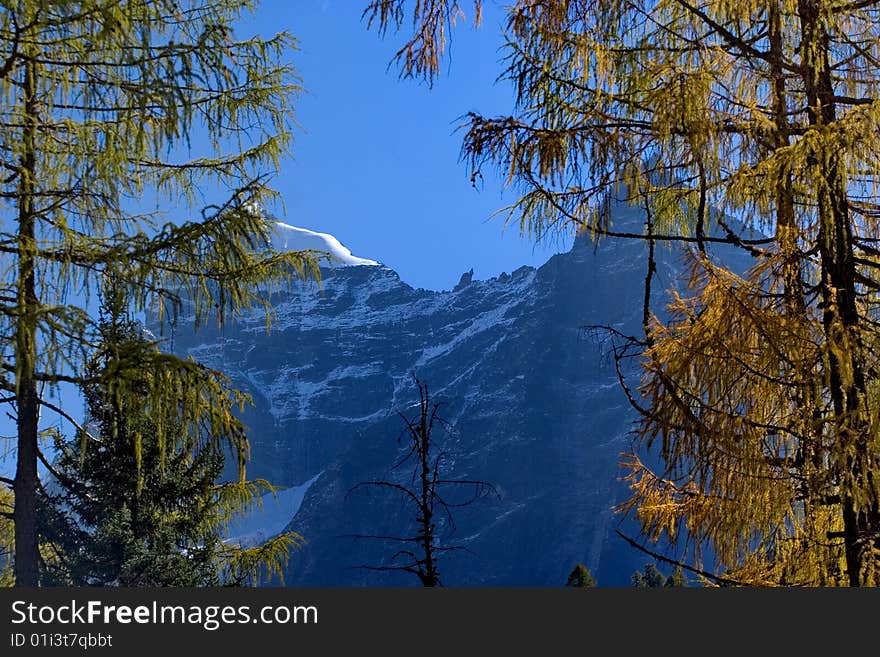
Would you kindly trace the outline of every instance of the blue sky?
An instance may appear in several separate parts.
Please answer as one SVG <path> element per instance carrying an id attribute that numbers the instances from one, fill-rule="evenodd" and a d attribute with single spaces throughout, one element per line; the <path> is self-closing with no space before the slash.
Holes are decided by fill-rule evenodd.
<path id="1" fill-rule="evenodd" d="M 284 163 L 272 185 L 283 194 L 285 205 L 279 217 L 290 224 L 333 234 L 356 255 L 378 260 L 398 271 L 404 281 L 415 287 L 450 290 L 463 272 L 473 268 L 476 278 L 485 279 L 527 264 L 538 266 L 559 250 L 566 250 L 570 240 L 535 245 L 531 238 L 519 236 L 518 225 L 504 229 L 502 217 L 490 218 L 493 213 L 516 199 L 514 190 L 502 191 L 500 179 L 484 171 L 485 181 L 479 190 L 472 187 L 465 164 L 458 161 L 462 134 L 456 131 L 458 117 L 471 110 L 489 114 L 509 112 L 513 100 L 511 86 L 495 82 L 500 71 L 502 6 L 497 0 L 485 0 L 483 27 L 473 29 L 471 3 L 463 3 L 468 13 L 468 25 L 459 25 L 453 35 L 451 62 L 431 89 L 423 82 L 399 79 L 397 67 L 387 67 L 403 36 L 391 33 L 383 40 L 360 19 L 366 0 L 272 0 L 263 2 L 241 31 L 265 35 L 288 29 L 300 42 L 300 51 L 291 54 L 307 92 L 298 102 L 297 119 L 302 127 L 296 134 L 293 159 Z"/>
<path id="2" fill-rule="evenodd" d="M 290 54 L 308 92 L 298 102 L 297 119 L 301 127 L 296 134 L 292 158 L 284 162 L 272 184 L 284 197 L 284 207 L 274 209 L 282 221 L 316 231 L 332 233 L 356 255 L 381 261 L 396 270 L 408 285 L 438 290 L 453 288 L 463 272 L 473 268 L 476 279 L 487 279 L 525 264 L 540 266 L 553 254 L 570 246 L 570 238 L 536 246 L 530 237 L 520 237 L 518 226 L 503 227 L 503 219 L 491 215 L 517 198 L 511 189 L 503 193 L 499 178 L 486 171 L 480 189 L 472 188 L 466 166 L 458 160 L 462 134 L 455 131 L 459 117 L 471 110 L 491 115 L 509 112 L 513 98 L 511 86 L 494 82 L 500 72 L 502 5 L 498 0 L 484 0 L 484 25 L 475 31 L 470 20 L 454 31 L 450 62 L 431 89 L 423 82 L 399 79 L 397 68 L 387 66 L 404 36 L 390 33 L 383 41 L 360 20 L 365 0 L 264 0 L 241 29 L 240 37 L 287 30 L 300 40 L 300 50 Z M 10 444 L 0 440 L 0 474 L 11 475 L 14 463 L 4 455 Z M 0 417 L 0 434 L 13 435 L 11 423 Z M 79 406 L 68 397 L 62 401 L 66 407 Z M 64 422 L 63 431 L 73 430 Z"/>

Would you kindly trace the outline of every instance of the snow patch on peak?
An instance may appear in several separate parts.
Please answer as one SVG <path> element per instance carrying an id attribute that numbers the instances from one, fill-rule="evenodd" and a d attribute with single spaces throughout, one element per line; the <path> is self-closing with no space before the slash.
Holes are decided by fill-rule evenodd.
<path id="1" fill-rule="evenodd" d="M 369 259 L 353 256 L 350 250 L 340 243 L 338 239 L 330 234 L 317 232 L 293 226 L 273 219 L 274 228 L 271 238 L 271 247 L 278 251 L 297 251 L 310 250 L 328 254 L 320 259 L 321 266 L 354 266 L 358 265 L 379 266 L 379 262 Z"/>

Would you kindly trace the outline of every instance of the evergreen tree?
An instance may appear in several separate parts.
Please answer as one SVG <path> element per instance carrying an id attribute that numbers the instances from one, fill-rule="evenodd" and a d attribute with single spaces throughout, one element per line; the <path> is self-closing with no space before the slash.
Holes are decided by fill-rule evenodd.
<path id="1" fill-rule="evenodd" d="M 224 461 L 222 452 L 212 445 L 207 445 L 193 454 L 184 449 L 164 456 L 165 464 L 160 466 L 160 454 L 147 417 L 135 422 L 128 421 L 125 429 L 112 438 L 106 430 L 112 421 L 107 408 L 100 408 L 101 401 L 93 396 L 88 399 L 90 412 L 94 413 L 90 427 L 93 437 L 78 436 L 76 440 L 58 443 L 57 472 L 65 492 L 46 501 L 54 506 L 44 509 L 48 517 L 42 535 L 57 557 L 44 567 L 43 582 L 51 585 L 104 586 L 210 586 L 220 584 L 215 554 L 222 547 L 220 536 L 214 532 L 213 507 L 216 502 L 215 480 L 219 477 Z M 142 435 L 140 474 L 136 465 L 129 431 L 146 430 Z"/>
<path id="2" fill-rule="evenodd" d="M 265 545 L 245 550 L 223 544 L 222 530 L 233 512 L 241 510 L 266 482 L 218 482 L 226 458 L 218 442 L 195 439 L 173 441 L 173 447 L 160 448 L 156 427 L 160 421 L 146 412 L 137 397 L 112 398 L 104 374 L 116 364 L 115 351 L 155 349 L 137 323 L 123 317 L 124 299 L 111 291 L 102 328 L 103 341 L 86 369 L 98 383 L 84 387 L 87 421 L 72 441 L 56 437 L 57 456 L 52 467 L 57 493 L 43 499 L 41 531 L 45 547 L 44 584 L 140 586 L 205 586 L 240 583 L 247 578 L 258 578 L 264 569 L 277 575 L 289 552 L 301 539 L 294 533 L 283 534 Z M 172 416 L 163 420 L 169 437 L 173 435 L 176 419 Z M 145 369 L 139 375 L 145 391 L 152 373 Z"/>
<path id="3" fill-rule="evenodd" d="M 646 243 L 643 336 L 622 335 L 610 328 L 618 361 L 636 357 L 644 369 L 640 390 L 624 389 L 639 413 L 638 445 L 625 462 L 633 497 L 620 509 L 636 515 L 646 536 L 686 548 L 694 559 L 709 548 L 726 583 L 871 586 L 880 584 L 880 392 L 878 385 L 880 262 L 880 156 L 874 147 L 880 116 L 877 33 L 880 28 L 880 2 L 824 0 L 703 1 L 675 0 L 518 0 L 508 7 L 506 76 L 516 86 L 516 103 L 509 116 L 468 115 L 463 150 L 475 177 L 484 166 L 497 167 L 523 194 L 508 210 L 508 218 L 538 237 L 551 229 L 569 229 L 596 238 L 638 239 Z M 389 0 L 370 4 L 397 10 L 378 15 L 380 26 L 402 25 L 404 5 L 415 6 L 414 53 L 400 59 L 407 73 L 432 76 L 437 71 L 430 53 L 441 52 L 449 31 L 430 30 L 438 14 L 453 16 L 457 2 L 406 3 Z M 650 306 L 655 247 L 675 243 L 688 247 L 685 289 L 673 296 L 663 321 Z M 641 228 L 614 226 L 609 210 L 613 197 L 645 209 Z M 717 244 L 740 248 L 754 260 L 746 273 L 732 272 L 719 257 Z M 647 449 L 657 448 L 663 466 L 655 472 L 641 457 Z"/>
<path id="4" fill-rule="evenodd" d="M 641 571 L 637 570 L 632 574 L 631 579 L 631 586 L 635 588 L 647 588 L 648 586 L 644 576 Z"/>
<path id="5" fill-rule="evenodd" d="M 681 566 L 677 565 L 672 572 L 666 579 L 664 585 L 666 587 L 675 588 L 688 587 L 687 579 Z"/>
<path id="6" fill-rule="evenodd" d="M 268 249 L 269 226 L 255 207 L 270 195 L 266 174 L 277 168 L 291 141 L 292 101 L 299 89 L 294 71 L 285 61 L 294 40 L 285 32 L 268 39 L 237 37 L 232 25 L 255 4 L 249 0 L 82 0 L 75 2 L 14 0 L 0 10 L 0 167 L 5 172 L 0 187 L 8 214 L 0 232 L 0 321 L 4 344 L 3 377 L 0 383 L 17 423 L 16 468 L 14 483 L 15 572 L 17 585 L 34 586 L 40 580 L 36 516 L 42 418 L 70 413 L 55 402 L 59 385 L 105 385 L 110 399 L 137 398 L 146 414 L 156 419 L 156 443 L 160 452 L 202 438 L 225 443 L 242 467 L 247 453 L 245 432 L 232 410 L 246 401 L 219 372 L 155 351 L 120 352 L 117 368 L 101 382 L 83 373 L 83 364 L 98 337 L 96 322 L 88 313 L 88 294 L 99 277 L 110 274 L 126 292 L 135 311 L 152 310 L 159 318 L 176 317 L 182 309 L 199 326 L 215 315 L 219 322 L 239 309 L 268 305 L 257 284 L 273 285 L 313 270 L 314 261 L 295 253 L 278 254 Z M 144 368 L 155 374 L 135 396 L 132 376 Z M 195 205 L 202 198 L 210 199 L 203 209 Z M 163 426 L 172 415 L 176 424 Z"/>
<path id="7" fill-rule="evenodd" d="M 668 577 L 663 575 L 656 565 L 652 563 L 645 564 L 644 571 L 635 571 L 631 577 L 631 583 L 633 587 L 640 588 L 664 588 L 687 587 L 688 583 L 681 566 L 676 566 L 673 571 Z"/>
<path id="8" fill-rule="evenodd" d="M 583 588 L 591 588 L 596 586 L 596 581 L 588 569 L 583 564 L 578 563 L 569 575 L 566 584 L 567 587 Z"/>
<path id="9" fill-rule="evenodd" d="M 654 563 L 647 563 L 642 571 L 636 571 L 632 576 L 631 581 L 633 587 L 642 588 L 660 588 L 668 585 L 669 579 L 663 575 Z"/>

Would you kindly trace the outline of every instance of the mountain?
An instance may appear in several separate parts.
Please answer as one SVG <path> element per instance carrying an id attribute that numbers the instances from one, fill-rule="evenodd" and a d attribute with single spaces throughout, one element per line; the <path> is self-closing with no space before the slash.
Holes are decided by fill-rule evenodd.
<path id="1" fill-rule="evenodd" d="M 220 330 L 174 331 L 173 349 L 226 372 L 236 385 L 252 394 L 255 406 L 242 415 L 251 432 L 252 457 L 248 473 L 294 489 L 295 504 L 275 507 L 262 529 L 251 522 L 241 532 L 250 536 L 272 534 L 285 525 L 309 541 L 291 560 L 286 585 L 417 585 L 413 575 L 364 568 L 389 566 L 397 545 L 356 535 L 404 535 L 413 517 L 392 490 L 352 489 L 360 482 L 379 479 L 407 482 L 412 469 L 391 469 L 406 453 L 400 412 L 410 416 L 419 399 L 411 374 L 426 382 L 449 428 L 436 434 L 448 456 L 446 477 L 479 479 L 491 483 L 498 493 L 440 518 L 448 543 L 465 549 L 443 553 L 439 569 L 445 585 L 507 586 L 562 586 L 576 562 L 585 563 L 601 585 L 628 585 L 631 573 L 645 564 L 646 556 L 626 545 L 613 531 L 620 526 L 634 532 L 611 508 L 626 497 L 618 462 L 636 417 L 622 392 L 607 345 L 582 327 L 599 323 L 636 336 L 640 332 L 646 245 L 636 240 L 605 240 L 599 246 L 579 237 L 569 252 L 557 254 L 537 270 L 526 266 L 483 282 L 468 272 L 451 292 L 414 289 L 386 266 L 352 256 L 333 236 L 311 233 L 336 256 L 322 271 L 321 285 L 302 283 L 290 291 L 272 293 L 275 317 L 268 333 L 263 315 L 245 318 Z M 658 246 L 658 273 L 653 286 L 661 291 L 674 284 L 681 260 L 679 250 Z M 298 229 L 281 224 L 277 227 L 285 248 L 304 248 Z M 641 221 L 639 211 L 618 205 L 614 211 L 617 226 Z"/>

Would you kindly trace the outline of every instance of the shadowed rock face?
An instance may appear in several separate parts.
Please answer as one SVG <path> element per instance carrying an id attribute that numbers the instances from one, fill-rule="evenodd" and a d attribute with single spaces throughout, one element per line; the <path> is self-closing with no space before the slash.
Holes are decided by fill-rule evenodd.
<path id="1" fill-rule="evenodd" d="M 439 568 L 444 585 L 563 585 L 575 562 L 585 563 L 601 585 L 628 585 L 630 574 L 647 560 L 613 533 L 622 520 L 611 511 L 626 495 L 617 464 L 635 417 L 619 386 L 612 360 L 599 342 L 586 338 L 583 325 L 604 324 L 636 336 L 640 332 L 646 247 L 641 242 L 609 239 L 597 247 L 579 238 L 570 252 L 554 256 L 539 269 L 525 267 L 486 281 L 473 280 L 449 293 L 410 288 L 385 266 L 357 266 L 324 270 L 321 287 L 304 284 L 273 299 L 277 315 L 269 334 L 263 317 L 242 320 L 222 332 L 176 333 L 173 348 L 229 373 L 235 384 L 253 395 L 255 406 L 243 415 L 251 430 L 252 454 L 249 476 L 265 477 L 280 485 L 296 486 L 320 473 L 288 528 L 301 533 L 309 543 L 293 556 L 286 579 L 288 585 L 407 585 L 419 582 L 410 574 L 365 570 L 358 566 L 388 566 L 399 545 L 351 537 L 360 534 L 407 535 L 413 514 L 392 491 L 372 489 L 349 490 L 359 482 L 383 478 L 408 483 L 412 469 L 390 469 L 406 453 L 399 411 L 411 416 L 418 397 L 410 376 L 414 371 L 429 387 L 451 429 L 434 433 L 446 452 L 447 478 L 474 478 L 492 483 L 500 494 L 454 510 L 454 517 L 438 519 L 449 536 L 444 543 L 467 548 L 442 554 Z M 658 247 L 657 291 L 671 286 L 680 261 L 679 252 Z M 639 221 L 634 210 L 618 208 L 619 221 Z"/>

